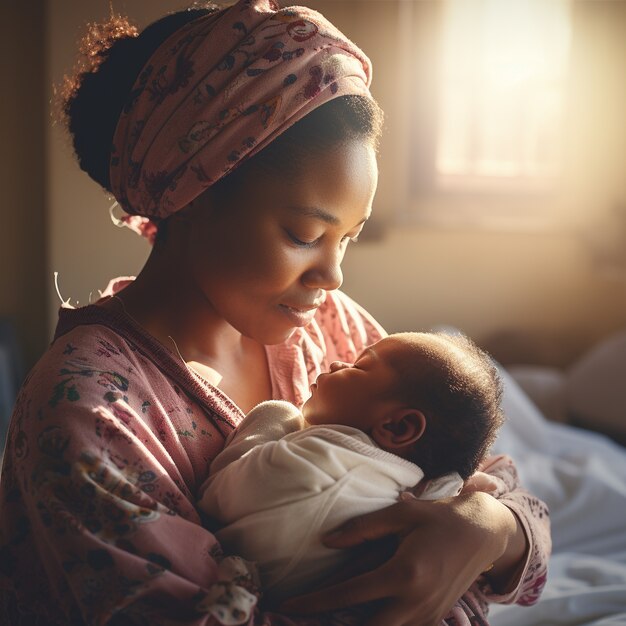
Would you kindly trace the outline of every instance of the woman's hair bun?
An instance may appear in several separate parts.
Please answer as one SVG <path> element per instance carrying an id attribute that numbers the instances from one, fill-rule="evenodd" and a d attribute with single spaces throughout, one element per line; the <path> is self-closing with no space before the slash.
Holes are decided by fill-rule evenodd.
<path id="1" fill-rule="evenodd" d="M 120 115 L 137 77 L 154 52 L 164 40 L 185 24 L 216 9 L 207 2 L 202 8 L 195 8 L 170 14 L 151 24 L 141 32 L 125 16 L 113 15 L 103 23 L 88 23 L 86 32 L 79 44 L 78 57 L 71 75 L 65 76 L 60 92 L 60 104 L 61 114 L 73 140 L 73 145 L 80 167 L 106 190 L 111 192 L 109 165 L 113 135 Z"/>
<path id="2" fill-rule="evenodd" d="M 73 145 L 81 168 L 106 189 L 110 191 L 108 164 L 113 133 L 126 96 L 130 90 L 137 74 L 133 72 L 133 44 L 139 35 L 138 29 L 124 16 L 112 16 L 105 23 L 88 23 L 86 32 L 79 44 L 78 56 L 72 74 L 64 77 L 61 95 L 61 105 L 67 127 L 73 139 Z"/>

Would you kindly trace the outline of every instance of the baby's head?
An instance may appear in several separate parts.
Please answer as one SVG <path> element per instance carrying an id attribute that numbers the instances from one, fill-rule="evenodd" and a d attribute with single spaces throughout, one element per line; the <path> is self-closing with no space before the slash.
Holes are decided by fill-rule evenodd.
<path id="1" fill-rule="evenodd" d="M 501 406 L 502 387 L 497 371 L 490 358 L 465 336 L 442 333 L 399 333 L 383 339 L 364 351 L 352 365 L 339 362 L 331 363 L 330 372 L 320 375 L 311 389 L 312 394 L 303 407 L 304 419 L 310 424 L 343 424 L 363 430 L 382 448 L 415 462 L 422 468 L 427 478 L 434 478 L 455 470 L 465 479 L 473 473 L 490 448 L 503 421 Z"/>

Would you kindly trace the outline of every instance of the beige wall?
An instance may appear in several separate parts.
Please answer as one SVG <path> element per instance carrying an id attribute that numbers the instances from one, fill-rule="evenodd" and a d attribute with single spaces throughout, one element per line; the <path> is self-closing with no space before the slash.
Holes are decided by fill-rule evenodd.
<path id="1" fill-rule="evenodd" d="M 26 364 L 30 365 L 45 347 L 47 341 L 46 286 L 44 279 L 45 253 L 45 188 L 44 165 L 45 109 L 42 78 L 43 73 L 45 13 L 43 0 L 25 3 L 15 2 L 0 2 L 0 51 L 2 84 L 0 102 L 0 316 L 9 318 L 15 323 L 20 340 L 23 345 Z"/>
<path id="2" fill-rule="evenodd" d="M 74 158 L 70 140 L 60 124 L 48 126 L 49 142 L 47 156 L 49 183 L 48 189 L 49 229 L 48 233 L 49 249 L 47 280 L 51 286 L 53 273 L 58 272 L 59 289 L 64 300 L 70 298 L 73 305 L 86 303 L 91 296 L 97 299 L 97 291 L 104 288 L 111 277 L 135 274 L 140 270 L 148 252 L 148 244 L 126 229 L 118 229 L 112 224 L 108 210 L 113 202 L 98 185 L 81 172 Z M 52 86 L 60 83 L 65 73 L 70 73 L 74 62 L 77 45 L 87 23 L 105 19 L 109 12 L 109 0 L 85 2 L 81 0 L 47 0 L 49 5 L 47 58 L 49 70 L 48 95 L 52 98 Z M 138 24 L 146 24 L 171 7 L 171 2 L 124 1 L 124 7 L 114 2 L 116 8 L 125 8 Z M 52 285 L 48 307 L 49 327 L 54 328 L 59 300 Z"/>
<path id="3" fill-rule="evenodd" d="M 580 24 L 588 24 L 589 38 L 575 50 L 577 80 L 572 83 L 573 104 L 569 113 L 569 138 L 567 160 L 569 186 L 561 200 L 562 220 L 559 226 L 541 231 L 447 229 L 395 226 L 390 216 L 403 198 L 401 190 L 405 130 L 401 99 L 394 95 L 403 78 L 393 71 L 397 40 L 390 30 L 381 33 L 380 24 L 396 22 L 397 2 L 362 2 L 356 11 L 357 0 L 322 0 L 306 3 L 320 9 L 366 50 L 375 64 L 374 92 L 387 113 L 386 132 L 380 155 L 381 179 L 375 206 L 380 219 L 385 222 L 386 236 L 379 242 L 362 242 L 349 251 L 345 264 L 345 290 L 372 311 L 390 329 L 425 328 L 445 322 L 459 326 L 508 360 L 511 345 L 523 347 L 511 356 L 530 354 L 547 361 L 564 363 L 600 337 L 626 325 L 626 266 L 615 272 L 612 258 L 602 259 L 602 243 L 590 248 L 585 232 L 597 233 L 597 220 L 619 199 L 626 201 L 626 49 L 626 0 L 577 1 L 575 17 Z M 54 271 L 59 271 L 62 297 L 85 302 L 91 292 L 103 287 L 110 276 L 138 272 L 147 254 L 147 246 L 132 233 L 113 228 L 108 217 L 109 200 L 74 164 L 70 150 L 59 128 L 49 128 L 47 157 L 49 177 L 47 202 L 49 213 L 47 285 Z M 75 41 L 83 23 L 107 15 L 109 1 L 49 0 L 48 51 L 51 78 L 58 81 L 72 62 Z M 164 0 L 128 0 L 113 6 L 125 8 L 141 25 L 178 4 Z M 513 333 L 513 344 L 496 342 L 493 337 Z M 49 299 L 50 325 L 55 316 L 57 299 Z M 550 351 L 538 345 L 530 350 L 535 340 L 548 341 Z M 599 238 L 616 235 L 611 228 Z"/>
<path id="4" fill-rule="evenodd" d="M 549 227 L 520 229 L 509 228 L 475 229 L 391 225 L 381 243 L 360 243 L 350 251 L 345 262 L 345 289 L 392 329 L 429 328 L 438 324 L 453 324 L 465 330 L 504 360 L 533 359 L 559 364 L 569 361 L 597 339 L 626 326 L 626 264 L 619 250 L 626 249 L 626 227 L 608 222 L 605 216 L 619 201 L 626 210 L 626 12 L 625 0 L 574 1 L 573 63 L 566 123 L 567 139 L 563 190 L 554 199 L 558 207 L 539 205 L 539 212 L 557 208 L 558 223 Z M 388 38 L 382 41 L 375 29 L 388 18 L 379 12 L 393 12 L 396 2 L 365 2 L 355 21 L 347 9 L 353 2 L 319 2 L 337 13 L 336 22 L 355 37 L 374 61 L 374 92 L 387 114 L 385 139 L 381 148 L 381 182 L 375 203 L 388 221 L 397 203 L 406 201 L 396 186 L 403 181 L 396 171 L 402 168 L 407 136 L 405 103 L 395 96 L 404 77 L 393 73 L 396 43 Z M 421 18 L 428 17 L 428 0 L 419 0 Z M 410 103 L 412 115 L 418 103 Z"/>

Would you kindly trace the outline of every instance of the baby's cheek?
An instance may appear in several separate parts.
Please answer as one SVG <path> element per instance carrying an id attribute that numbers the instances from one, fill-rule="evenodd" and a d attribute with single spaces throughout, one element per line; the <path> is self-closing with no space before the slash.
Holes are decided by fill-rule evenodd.
<path id="1" fill-rule="evenodd" d="M 312 423 L 311 420 L 314 413 L 314 401 L 310 396 L 305 402 L 302 408 L 303 417 L 308 423 Z"/>

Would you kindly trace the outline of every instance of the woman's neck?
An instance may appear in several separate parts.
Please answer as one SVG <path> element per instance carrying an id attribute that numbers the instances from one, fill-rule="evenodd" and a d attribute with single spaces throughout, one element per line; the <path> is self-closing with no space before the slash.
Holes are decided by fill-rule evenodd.
<path id="1" fill-rule="evenodd" d="M 123 307 L 124 311 L 149 333 L 162 343 L 172 349 L 172 342 L 184 360 L 202 362 L 219 361 L 221 355 L 236 352 L 244 339 L 240 333 L 216 313 L 211 303 L 201 291 L 196 287 L 184 272 L 177 272 L 169 265 L 158 262 L 153 253 L 146 265 L 134 281 L 116 295 Z"/>
<path id="2" fill-rule="evenodd" d="M 190 272 L 155 249 L 137 278 L 110 300 L 108 306 L 119 306 L 142 327 L 162 344 L 176 351 L 191 370 L 228 395 L 245 412 L 260 402 L 272 398 L 271 381 L 264 345 L 244 336 L 218 314 L 209 300 L 193 281 Z"/>

